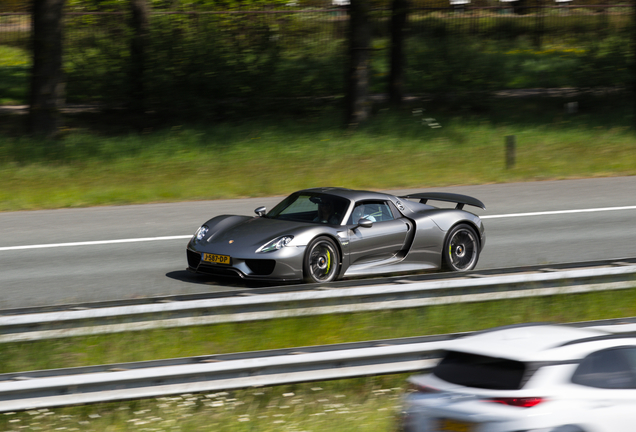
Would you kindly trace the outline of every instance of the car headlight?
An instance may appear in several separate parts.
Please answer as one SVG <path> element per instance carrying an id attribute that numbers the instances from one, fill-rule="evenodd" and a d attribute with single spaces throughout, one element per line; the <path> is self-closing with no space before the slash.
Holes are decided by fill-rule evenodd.
<path id="1" fill-rule="evenodd" d="M 202 240 L 206 235 L 209 229 L 210 228 L 206 225 L 202 225 L 202 226 L 198 228 L 194 235 L 194 241 L 197 242 Z"/>
<path id="2" fill-rule="evenodd" d="M 264 253 L 282 249 L 284 247 L 293 239 L 293 236 L 283 236 L 274 239 L 268 242 L 256 250 L 256 253 Z"/>

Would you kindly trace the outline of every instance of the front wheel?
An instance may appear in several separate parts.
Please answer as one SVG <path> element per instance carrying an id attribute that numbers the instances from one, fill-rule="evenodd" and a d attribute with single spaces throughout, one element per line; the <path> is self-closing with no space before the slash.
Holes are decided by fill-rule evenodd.
<path id="1" fill-rule="evenodd" d="M 304 278 L 305 282 L 312 283 L 327 283 L 335 280 L 338 274 L 339 262 L 339 254 L 338 249 L 334 241 L 327 237 L 322 236 L 315 239 L 308 245 L 303 264 Z"/>
<path id="2" fill-rule="evenodd" d="M 468 225 L 464 224 L 459 224 L 452 228 L 449 232 L 445 240 L 444 247 L 442 254 L 442 265 L 445 270 L 454 271 L 466 271 L 471 270 L 476 266 L 479 256 L 479 242 L 478 237 L 474 229 Z"/>

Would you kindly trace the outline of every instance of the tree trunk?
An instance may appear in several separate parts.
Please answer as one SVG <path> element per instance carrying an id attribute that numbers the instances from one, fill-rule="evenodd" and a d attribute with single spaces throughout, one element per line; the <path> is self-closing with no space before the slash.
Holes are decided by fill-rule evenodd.
<path id="1" fill-rule="evenodd" d="M 350 63 L 347 80 L 347 103 L 346 122 L 349 127 L 354 127 L 366 121 L 370 117 L 371 106 L 369 94 L 371 26 L 369 20 L 370 4 L 369 0 L 351 0 L 350 7 Z"/>
<path id="2" fill-rule="evenodd" d="M 389 90 L 389 101 L 392 106 L 400 106 L 403 100 L 404 86 L 404 70 L 405 66 L 404 51 L 404 29 L 407 21 L 408 7 L 408 0 L 392 0 L 391 36 L 390 67 Z"/>
<path id="3" fill-rule="evenodd" d="M 62 40 L 62 27 L 63 9 L 65 0 L 33 0 L 32 7 L 32 31 L 33 63 L 31 75 L 30 108 L 28 123 L 29 132 L 35 135 L 50 137 L 57 135 L 62 125 L 62 118 L 60 110 L 64 103 L 65 91 L 65 85 L 62 68 L 63 45 Z"/>
<path id="4" fill-rule="evenodd" d="M 130 90 L 129 94 L 130 100 L 130 108 L 134 113 L 143 115 L 146 108 L 146 96 L 144 75 L 145 70 L 146 54 L 148 39 L 150 9 L 147 0 L 130 0 L 132 16 L 131 23 L 133 30 L 133 36 L 131 42 L 131 57 L 129 81 L 130 83 Z"/>

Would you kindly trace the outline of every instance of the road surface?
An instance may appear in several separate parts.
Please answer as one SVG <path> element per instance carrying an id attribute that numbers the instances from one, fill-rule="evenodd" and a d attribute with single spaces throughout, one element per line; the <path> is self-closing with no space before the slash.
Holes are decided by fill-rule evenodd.
<path id="1" fill-rule="evenodd" d="M 232 289 L 231 284 L 193 276 L 186 272 L 185 247 L 189 236 L 208 218 L 221 214 L 252 214 L 256 207 L 264 205 L 270 208 L 283 197 L 264 198 L 39 211 L 0 213 L 0 309 L 178 294 L 189 294 Z M 607 178 L 451 187 L 419 190 L 455 192 L 475 196 L 486 204 L 488 210 L 475 212 L 484 218 L 488 242 L 476 269 L 620 258 L 636 256 L 636 177 Z"/>

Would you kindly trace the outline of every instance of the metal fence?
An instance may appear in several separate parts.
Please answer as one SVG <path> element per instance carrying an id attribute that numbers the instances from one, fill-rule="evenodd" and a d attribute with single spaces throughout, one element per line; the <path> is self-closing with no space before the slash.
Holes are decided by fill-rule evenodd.
<path id="1" fill-rule="evenodd" d="M 555 34 L 587 33 L 600 30 L 615 31 L 631 24 L 633 6 L 629 4 L 583 5 L 572 5 L 570 1 L 540 2 L 515 6 L 519 1 L 509 2 L 503 1 L 494 6 L 479 6 L 464 4 L 430 7 L 415 6 L 409 9 L 409 19 L 406 31 L 408 35 L 430 32 L 432 21 L 437 21 L 436 28 L 443 28 L 444 35 L 453 34 L 483 34 L 507 36 L 510 28 L 515 26 L 518 33 L 536 33 Z M 228 30 L 239 25 L 243 35 L 255 32 L 267 33 L 274 38 L 278 35 L 304 36 L 303 40 L 326 37 L 333 39 L 345 38 L 348 27 L 348 12 L 347 8 L 299 9 L 288 7 L 283 9 L 228 11 L 199 11 L 151 12 L 151 20 L 164 27 L 187 27 L 204 32 L 209 24 L 220 25 Z M 109 30 L 117 32 L 120 27 L 127 27 L 129 14 L 125 11 L 113 12 L 69 12 L 65 14 L 66 23 L 65 36 L 68 43 L 84 39 L 89 35 Z M 0 13 L 0 44 L 27 43 L 32 19 L 28 13 Z M 387 9 L 376 9 L 371 12 L 376 37 L 388 36 L 388 24 L 391 12 Z"/>
<path id="2" fill-rule="evenodd" d="M 275 9 L 231 11 L 152 12 L 145 81 L 150 97 L 149 106 L 171 106 L 178 111 L 187 109 L 228 112 L 212 102 L 256 98 L 318 97 L 344 94 L 344 78 L 347 64 L 349 19 L 347 8 L 305 9 L 286 5 Z M 532 46 L 532 55 L 579 56 L 573 45 L 597 44 L 602 39 L 623 35 L 623 40 L 603 48 L 602 58 L 589 55 L 585 65 L 561 70 L 561 76 L 550 75 L 544 86 L 620 86 L 630 82 L 627 72 L 631 55 L 624 40 L 633 23 L 631 5 L 589 5 L 523 0 L 489 5 L 473 3 L 450 6 L 413 3 L 404 30 L 406 38 L 406 87 L 410 93 L 430 92 L 439 89 L 454 91 L 505 87 L 518 72 L 521 61 L 512 66 L 505 60 L 492 58 L 492 44 L 497 42 L 508 53 Z M 68 100 L 122 101 L 129 92 L 128 78 L 131 30 L 128 11 L 113 12 L 68 12 L 65 16 L 64 39 Z M 371 12 L 372 38 L 371 92 L 384 92 L 388 73 L 391 10 L 376 9 Z M 0 45 L 29 50 L 31 19 L 27 13 L 3 13 L 0 17 Z M 475 48 L 467 45 L 478 40 L 491 44 L 475 57 Z M 538 52 L 548 44 L 554 52 Z M 575 76 L 572 68 L 589 71 Z M 7 66 L 7 60 L 0 58 L 0 67 Z M 567 81 L 564 77 L 575 77 L 578 81 Z M 522 41 L 515 48 L 510 41 Z"/>

